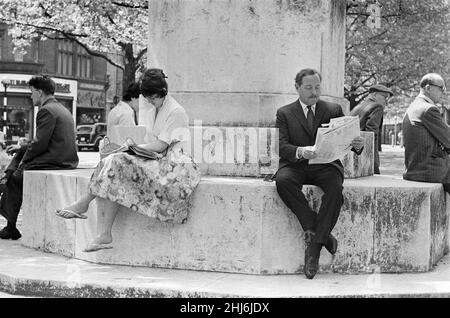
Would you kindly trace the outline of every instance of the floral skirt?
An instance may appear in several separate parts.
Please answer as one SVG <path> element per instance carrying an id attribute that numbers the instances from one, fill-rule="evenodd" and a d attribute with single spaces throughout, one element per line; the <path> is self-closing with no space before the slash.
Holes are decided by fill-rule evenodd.
<path id="1" fill-rule="evenodd" d="M 200 179 L 200 170 L 189 155 L 185 154 L 181 149 L 173 148 L 161 160 L 151 160 L 124 153 L 112 154 L 100 161 L 90 179 L 89 188 L 91 194 L 112 201 L 129 208 L 133 211 L 163 221 L 177 223 L 184 223 L 187 219 L 190 206 L 190 198 Z"/>

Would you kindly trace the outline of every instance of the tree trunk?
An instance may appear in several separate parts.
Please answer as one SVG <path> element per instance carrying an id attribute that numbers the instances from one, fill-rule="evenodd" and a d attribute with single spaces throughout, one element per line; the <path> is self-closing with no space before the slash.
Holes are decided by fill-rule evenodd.
<path id="1" fill-rule="evenodd" d="M 123 83 L 122 81 L 123 94 L 125 94 L 129 84 L 135 81 L 135 78 L 137 69 L 138 61 L 134 58 L 133 49 L 133 45 L 128 43 L 127 44 L 123 44 L 121 45 L 124 55 L 124 62 Z"/>

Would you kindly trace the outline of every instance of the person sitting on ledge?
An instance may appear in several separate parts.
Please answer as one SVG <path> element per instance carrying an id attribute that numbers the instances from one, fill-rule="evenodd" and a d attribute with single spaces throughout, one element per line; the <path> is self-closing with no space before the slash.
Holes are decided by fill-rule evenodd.
<path id="1" fill-rule="evenodd" d="M 37 76 L 30 79 L 29 84 L 31 91 L 31 98 L 34 106 L 39 106 L 36 119 L 36 136 L 30 143 L 20 139 L 18 144 L 8 146 L 7 153 L 15 154 L 0 181 L 0 190 L 3 194 L 0 203 L 0 212 L 8 221 L 7 226 L 0 231 L 0 238 L 17 240 L 22 236 L 16 227 L 17 218 L 22 204 L 23 182 L 23 170 L 36 170 L 75 169 L 78 165 L 78 159 L 74 124 L 74 120 L 69 110 L 56 100 L 54 96 L 56 84 L 49 76 Z"/>
<path id="2" fill-rule="evenodd" d="M 138 83 L 132 82 L 134 83 L 129 84 L 128 88 L 123 96 L 122 101 L 118 102 L 110 112 L 108 116 L 107 125 L 108 129 L 114 126 L 133 126 L 137 125 L 137 118 L 138 104 L 140 92 L 140 88 Z"/>
<path id="3" fill-rule="evenodd" d="M 185 134 L 188 127 L 188 117 L 183 107 L 178 104 L 168 93 L 168 87 L 165 75 L 161 69 L 150 69 L 145 71 L 141 79 L 140 86 L 141 93 L 148 102 L 154 106 L 154 119 L 149 121 L 152 126 L 146 128 L 152 132 L 153 140 L 139 146 L 149 151 L 161 153 L 167 151 L 166 156 L 159 160 L 149 160 L 123 152 L 114 153 L 102 159 L 94 170 L 90 180 L 88 193 L 72 204 L 60 210 L 55 210 L 58 216 L 69 219 L 74 218 L 86 219 L 90 202 L 95 198 L 97 203 L 98 236 L 84 249 L 85 253 L 105 249 L 112 248 L 112 227 L 118 211 L 122 207 L 128 208 L 135 212 L 164 221 L 178 223 L 184 223 L 187 217 L 189 207 L 188 200 L 200 180 L 199 169 L 190 156 L 183 151 L 182 147 L 169 147 L 175 140 L 177 136 Z"/>
<path id="4" fill-rule="evenodd" d="M 406 170 L 402 177 L 406 180 L 425 182 L 442 183 L 445 191 L 450 194 L 450 128 L 442 117 L 437 104 L 442 102 L 446 89 L 444 80 L 439 74 L 431 73 L 425 75 L 420 82 L 420 92 L 413 102 L 407 109 L 403 121 L 403 137 L 405 153 L 405 164 Z"/>
<path id="5" fill-rule="evenodd" d="M 276 185 L 279 196 L 286 205 L 297 217 L 305 233 L 306 250 L 305 255 L 304 273 L 308 279 L 312 279 L 318 271 L 320 253 L 323 246 L 333 255 L 337 252 L 337 240 L 331 233 L 338 219 L 341 207 L 344 201 L 343 194 L 344 169 L 340 160 L 322 164 L 310 164 L 308 160 L 316 158 L 317 154 L 313 147 L 318 129 L 323 124 L 331 123 L 329 119 L 344 116 L 341 105 L 320 100 L 322 78 L 319 72 L 313 69 L 303 69 L 295 76 L 295 85 L 299 98 L 292 103 L 278 109 L 276 116 L 276 126 L 279 130 L 279 151 L 280 157 L 279 168 L 276 174 Z M 302 191 L 303 184 L 316 185 L 323 190 L 322 202 L 318 214 L 311 209 Z M 356 137 L 352 142 L 352 151 L 361 154 L 364 146 L 362 137 Z"/>

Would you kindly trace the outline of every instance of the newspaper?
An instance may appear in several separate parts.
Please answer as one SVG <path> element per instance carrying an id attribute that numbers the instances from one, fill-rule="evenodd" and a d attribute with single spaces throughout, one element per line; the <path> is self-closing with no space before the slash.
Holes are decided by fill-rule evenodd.
<path id="1" fill-rule="evenodd" d="M 341 158 L 352 149 L 351 143 L 354 139 L 360 136 L 359 116 L 345 116 L 331 119 L 329 124 L 321 125 L 329 127 L 318 128 L 315 145 L 313 147 L 318 157 L 309 160 L 309 164 L 317 164 L 328 163 Z"/>

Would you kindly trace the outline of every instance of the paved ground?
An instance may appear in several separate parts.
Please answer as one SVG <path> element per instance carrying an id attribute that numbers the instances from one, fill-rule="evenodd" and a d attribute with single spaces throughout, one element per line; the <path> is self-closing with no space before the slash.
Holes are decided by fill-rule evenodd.
<path id="1" fill-rule="evenodd" d="M 380 152 L 380 170 L 381 174 L 388 175 L 397 175 L 402 176 L 404 169 L 404 148 L 397 146 L 393 147 L 389 145 L 382 145 L 382 152 Z"/>

